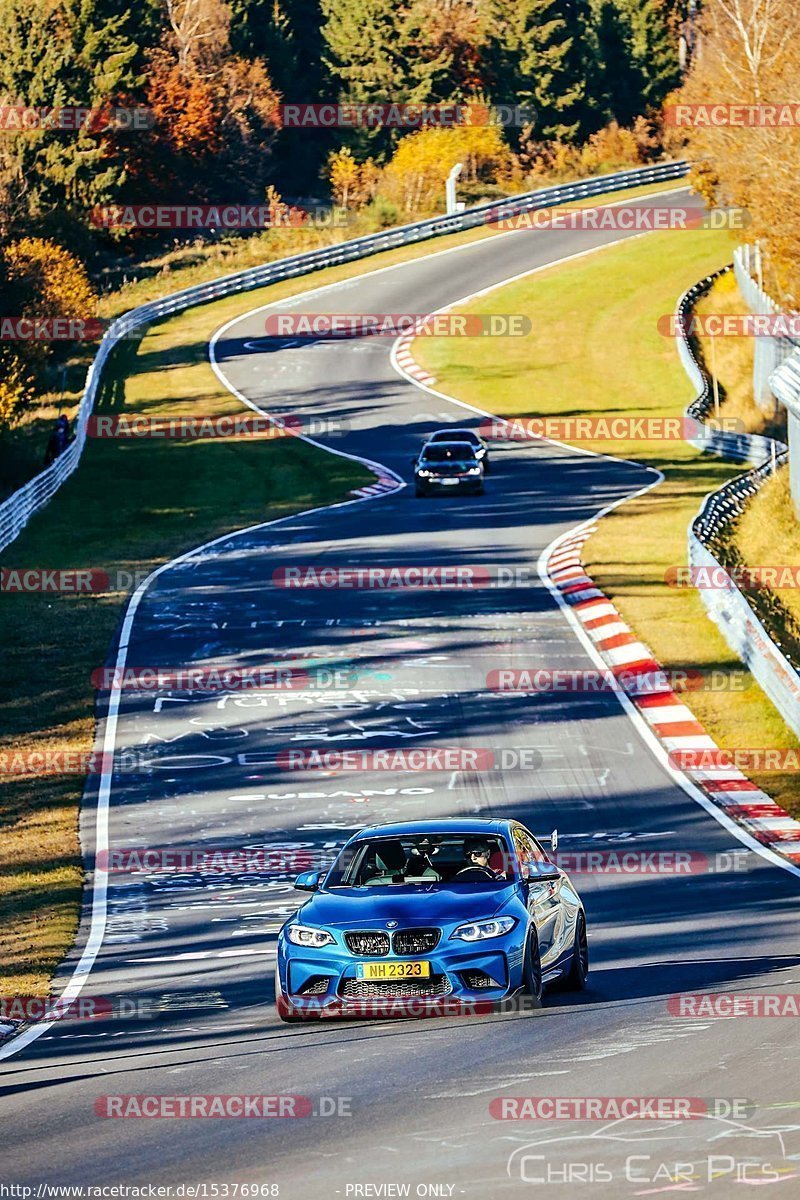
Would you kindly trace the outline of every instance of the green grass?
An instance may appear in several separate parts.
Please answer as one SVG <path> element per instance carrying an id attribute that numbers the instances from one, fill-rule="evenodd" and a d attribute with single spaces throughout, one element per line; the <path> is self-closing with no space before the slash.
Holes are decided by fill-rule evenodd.
<path id="1" fill-rule="evenodd" d="M 733 244 L 723 232 L 696 231 L 652 234 L 536 274 L 466 305 L 464 312 L 526 313 L 532 319 L 532 333 L 526 338 L 490 339 L 421 338 L 414 343 L 415 358 L 436 376 L 438 389 L 502 416 L 579 415 L 679 416 L 693 395 L 672 341 L 657 332 L 658 317 L 673 312 L 677 296 L 695 281 L 730 261 Z M 698 453 L 683 442 L 626 441 L 586 443 L 590 448 L 647 463 L 663 471 L 665 483 L 607 515 L 587 544 L 584 559 L 589 572 L 665 667 L 715 669 L 740 682 L 742 667 L 707 616 L 696 591 L 670 588 L 664 581 L 668 567 L 685 564 L 687 529 L 704 496 L 742 469 Z M 722 747 L 797 746 L 797 741 L 748 673 L 742 691 L 708 689 L 687 694 L 687 703 Z M 793 812 L 800 814 L 800 780 L 761 772 L 753 780 Z M 717 362 L 723 385 L 735 394 L 742 365 Z"/>

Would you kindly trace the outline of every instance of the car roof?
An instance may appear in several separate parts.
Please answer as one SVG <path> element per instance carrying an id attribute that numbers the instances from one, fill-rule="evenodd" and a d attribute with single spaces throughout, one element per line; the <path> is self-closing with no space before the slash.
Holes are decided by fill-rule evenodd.
<path id="1" fill-rule="evenodd" d="M 507 832 L 510 825 L 514 823 L 507 820 L 478 818 L 444 818 L 438 819 L 378 824 L 367 826 L 354 835 L 353 840 L 379 835 L 384 836 L 392 836 L 457 833 L 482 834 L 495 834 Z"/>
<path id="2" fill-rule="evenodd" d="M 435 443 L 430 440 L 423 445 L 423 451 L 433 444 L 438 448 L 457 447 L 461 447 L 468 445 L 472 448 L 473 444 L 466 439 L 460 439 L 455 438 L 447 441 L 443 440 L 435 442 Z"/>
<path id="3" fill-rule="evenodd" d="M 464 427 L 459 427 L 454 429 L 450 428 L 437 430 L 431 435 L 429 440 L 440 435 L 449 435 L 455 440 L 461 440 L 457 435 L 462 435 L 480 437 L 477 431 Z"/>

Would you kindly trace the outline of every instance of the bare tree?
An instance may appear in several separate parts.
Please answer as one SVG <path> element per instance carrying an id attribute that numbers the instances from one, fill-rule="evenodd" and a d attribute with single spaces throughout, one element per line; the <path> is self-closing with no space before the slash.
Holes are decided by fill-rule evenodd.
<path id="1" fill-rule="evenodd" d="M 166 14 L 176 46 L 179 66 L 182 74 L 186 75 L 193 72 L 207 77 L 216 73 L 219 68 L 220 58 L 229 47 L 230 9 L 224 0 L 165 0 Z"/>
<path id="2" fill-rule="evenodd" d="M 719 36 L 719 48 L 722 65 L 739 91 L 745 92 L 748 80 L 753 102 L 758 103 L 762 100 L 764 78 L 780 60 L 795 26 L 793 7 L 784 0 L 718 0 L 709 7 Z"/>

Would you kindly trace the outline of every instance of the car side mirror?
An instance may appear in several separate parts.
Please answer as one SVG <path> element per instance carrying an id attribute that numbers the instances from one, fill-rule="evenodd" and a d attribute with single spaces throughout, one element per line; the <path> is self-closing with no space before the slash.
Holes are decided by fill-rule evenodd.
<path id="1" fill-rule="evenodd" d="M 294 887 L 299 890 L 310 891 L 314 891 L 318 890 L 322 873 L 318 871 L 311 871 L 300 874 L 295 880 Z"/>
<path id="2" fill-rule="evenodd" d="M 554 882 L 560 879 L 561 875 L 559 870 L 554 864 L 538 860 L 532 860 L 524 865 L 524 872 L 523 876 L 526 882 L 531 883 L 541 883 Z"/>

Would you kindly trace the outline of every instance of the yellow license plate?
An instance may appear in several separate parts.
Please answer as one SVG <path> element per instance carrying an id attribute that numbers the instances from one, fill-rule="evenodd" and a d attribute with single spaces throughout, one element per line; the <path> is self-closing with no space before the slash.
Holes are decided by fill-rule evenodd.
<path id="1" fill-rule="evenodd" d="M 431 964 L 427 961 L 388 961 L 386 962 L 377 962 L 359 963 L 356 968 L 357 977 L 366 980 L 385 980 L 429 977 L 431 973 Z"/>

